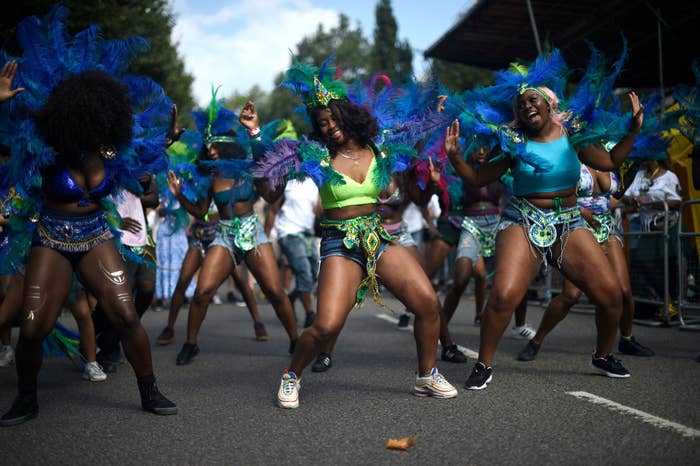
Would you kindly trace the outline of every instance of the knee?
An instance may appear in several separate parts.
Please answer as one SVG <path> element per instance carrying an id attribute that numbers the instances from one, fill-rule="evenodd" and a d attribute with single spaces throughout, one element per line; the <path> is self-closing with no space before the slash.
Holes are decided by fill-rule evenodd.
<path id="1" fill-rule="evenodd" d="M 598 305 L 602 308 L 612 310 L 621 308 L 623 300 L 623 293 L 621 287 L 617 283 L 612 283 L 605 286 L 601 291 L 601 301 Z"/>
<path id="2" fill-rule="evenodd" d="M 511 314 L 519 303 L 522 297 L 512 287 L 507 289 L 502 289 L 492 290 L 489 297 L 488 306 L 491 312 Z"/>
<path id="3" fill-rule="evenodd" d="M 578 302 L 582 294 L 581 290 L 564 290 L 561 294 L 561 299 L 568 307 L 572 306 Z"/>
<path id="4" fill-rule="evenodd" d="M 202 287 L 197 287 L 194 295 L 192 299 L 194 304 L 207 307 L 212 300 L 216 289 L 212 287 L 204 286 Z"/>
<path id="5" fill-rule="evenodd" d="M 317 343 L 322 345 L 327 343 L 340 332 L 340 326 L 334 325 L 322 324 L 315 321 L 312 325 L 307 331 L 310 331 L 314 339 Z"/>

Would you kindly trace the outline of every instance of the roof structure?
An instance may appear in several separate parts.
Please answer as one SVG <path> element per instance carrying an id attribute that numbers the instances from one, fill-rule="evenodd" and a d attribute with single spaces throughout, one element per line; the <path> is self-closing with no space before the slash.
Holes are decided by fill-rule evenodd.
<path id="1" fill-rule="evenodd" d="M 700 5 L 695 1 L 669 0 L 610 0 L 604 1 L 582 0 L 477 0 L 465 15 L 423 54 L 428 58 L 437 58 L 492 69 L 506 68 L 513 61 L 531 62 L 538 54 L 533 23 L 542 44 L 549 43 L 560 49 L 569 66 L 584 68 L 589 56 L 589 51 L 584 39 L 591 41 L 610 58 L 618 57 L 622 48 L 622 34 L 628 41 L 629 58 L 617 83 L 620 87 L 648 88 L 668 87 L 680 83 L 694 83 L 691 66 L 692 59 L 700 56 L 700 40 L 697 32 L 700 28 Z M 661 57 L 658 51 L 661 42 Z"/>

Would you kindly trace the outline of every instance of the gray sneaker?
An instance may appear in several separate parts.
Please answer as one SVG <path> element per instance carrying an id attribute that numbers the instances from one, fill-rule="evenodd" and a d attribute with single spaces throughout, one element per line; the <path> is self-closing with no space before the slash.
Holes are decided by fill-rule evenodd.
<path id="1" fill-rule="evenodd" d="M 0 350 L 0 367 L 8 367 L 14 364 L 14 352 L 13 348 L 9 345 L 4 345 Z"/>
<path id="2" fill-rule="evenodd" d="M 92 361 L 85 364 L 84 369 L 82 376 L 83 379 L 93 382 L 99 382 L 107 380 L 107 376 L 100 365 L 96 361 Z"/>

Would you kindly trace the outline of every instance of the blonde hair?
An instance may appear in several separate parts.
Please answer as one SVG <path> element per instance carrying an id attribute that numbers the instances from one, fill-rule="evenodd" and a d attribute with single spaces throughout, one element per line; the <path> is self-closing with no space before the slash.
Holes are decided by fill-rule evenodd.
<path id="1" fill-rule="evenodd" d="M 569 116 L 569 112 L 559 112 L 559 100 L 555 93 L 549 87 L 543 86 L 536 87 L 527 87 L 521 90 L 516 96 L 513 102 L 513 109 L 514 119 L 507 126 L 514 128 L 519 128 L 520 124 L 517 112 L 517 103 L 518 97 L 528 90 L 532 90 L 544 97 L 550 111 L 550 117 L 557 126 L 564 127 L 563 122 L 567 120 Z"/>

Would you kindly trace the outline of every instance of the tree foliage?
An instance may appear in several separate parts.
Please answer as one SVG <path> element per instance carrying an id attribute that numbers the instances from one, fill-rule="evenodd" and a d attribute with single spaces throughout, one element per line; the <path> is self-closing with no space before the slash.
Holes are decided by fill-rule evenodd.
<path id="1" fill-rule="evenodd" d="M 70 33 L 74 34 L 92 24 L 98 24 L 104 38 L 123 38 L 134 35 L 139 35 L 147 39 L 150 45 L 148 52 L 138 57 L 130 66 L 129 71 L 134 74 L 149 76 L 161 85 L 173 102 L 178 105 L 184 124 L 188 122 L 187 112 L 194 104 L 191 91 L 193 77 L 184 70 L 184 63 L 177 53 L 177 44 L 172 44 L 170 38 L 175 19 L 167 0 L 98 0 L 92 1 L 65 0 L 61 1 L 71 10 L 67 25 Z M 9 3 L 0 20 L 0 33 L 7 48 L 13 54 L 19 53 L 18 47 L 14 39 L 16 25 L 26 16 L 44 17 L 56 2 L 47 0 L 23 0 Z"/>
<path id="2" fill-rule="evenodd" d="M 413 54 L 408 40 L 398 41 L 398 26 L 394 16 L 390 0 L 380 0 L 376 7 L 375 16 L 374 40 L 370 56 L 371 69 L 385 73 L 394 81 L 404 81 L 413 75 L 412 63 Z"/>

